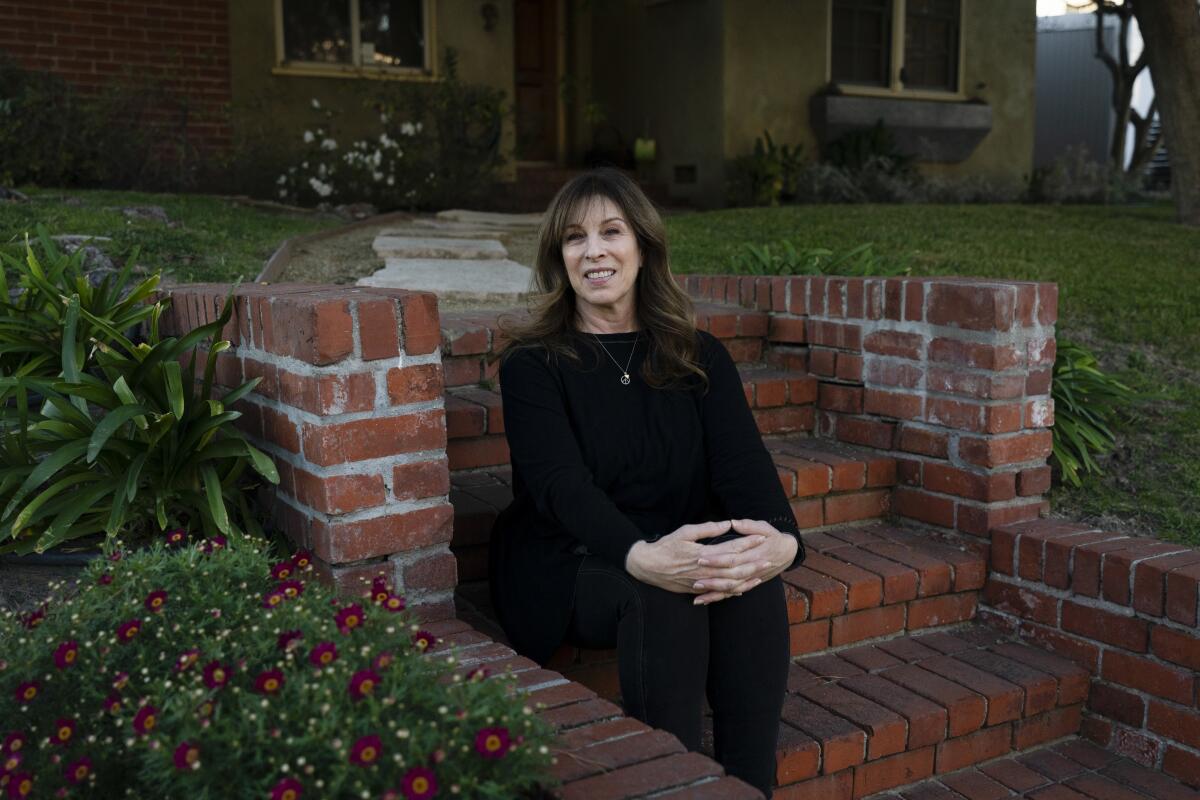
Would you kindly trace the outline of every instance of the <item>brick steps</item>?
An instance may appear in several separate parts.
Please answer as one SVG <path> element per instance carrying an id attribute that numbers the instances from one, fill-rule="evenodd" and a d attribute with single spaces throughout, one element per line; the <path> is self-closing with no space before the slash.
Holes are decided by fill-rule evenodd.
<path id="1" fill-rule="evenodd" d="M 872 795 L 869 800 L 992 800 L 1019 796 L 1042 800 L 1200 800 L 1200 794 L 1167 776 L 1076 737 L 1071 737 L 1058 743 L 993 760 L 980 765 L 928 779 L 899 790 Z M 835 800 L 852 795 L 832 793 L 821 796 Z"/>
<path id="2" fill-rule="evenodd" d="M 1089 685 L 1087 672 L 1071 662 L 1024 645 L 1006 641 L 979 625 L 960 629 L 899 638 L 800 659 L 792 663 L 778 755 L 778 798 L 860 798 L 958 770 L 1077 733 Z"/>

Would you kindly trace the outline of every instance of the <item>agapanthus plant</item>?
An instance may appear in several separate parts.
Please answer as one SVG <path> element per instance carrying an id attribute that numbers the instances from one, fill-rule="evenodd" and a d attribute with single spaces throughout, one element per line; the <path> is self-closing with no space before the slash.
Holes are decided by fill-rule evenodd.
<path id="1" fill-rule="evenodd" d="M 307 552 L 292 558 L 286 579 L 300 590 L 279 592 L 279 602 L 265 607 L 262 598 L 277 590 L 281 570 L 253 548 L 212 547 L 195 540 L 178 546 L 163 542 L 115 560 L 97 558 L 70 594 L 64 590 L 37 612 L 37 624 L 7 611 L 0 620 L 0 766 L 6 789 L 40 797 L 197 796 L 232 798 L 403 797 L 520 797 L 545 781 L 551 731 L 514 691 L 510 679 L 460 667 L 452 650 L 402 612 L 385 611 L 387 598 L 400 597 L 386 582 L 359 602 L 336 600 L 327 588 L 313 581 Z"/>

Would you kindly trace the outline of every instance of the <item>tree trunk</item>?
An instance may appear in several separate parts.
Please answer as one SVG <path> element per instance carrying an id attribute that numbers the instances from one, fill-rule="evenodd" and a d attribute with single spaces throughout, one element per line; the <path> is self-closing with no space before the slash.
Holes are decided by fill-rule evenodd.
<path id="1" fill-rule="evenodd" d="M 1200 228 L 1200 17 L 1196 0 L 1140 0 L 1134 8 L 1146 49 L 1156 98 L 1169 153 L 1173 196 L 1179 222 Z"/>

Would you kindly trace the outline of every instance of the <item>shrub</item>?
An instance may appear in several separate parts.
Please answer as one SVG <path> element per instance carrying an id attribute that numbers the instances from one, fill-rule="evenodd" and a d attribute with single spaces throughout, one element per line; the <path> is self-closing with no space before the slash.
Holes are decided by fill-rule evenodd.
<path id="1" fill-rule="evenodd" d="M 1030 181 L 1029 198 L 1036 202 L 1061 203 L 1122 203 L 1137 199 L 1140 179 L 1128 175 L 1122 170 L 1114 170 L 1109 164 L 1094 160 L 1085 145 L 1067 147 L 1050 165 L 1036 170 Z"/>
<path id="2" fill-rule="evenodd" d="M 28 781 L 37 797 L 49 797 L 60 789 L 89 796 L 282 798 L 290 787 L 296 797 L 514 797 L 536 785 L 548 766 L 551 730 L 510 692 L 507 676 L 488 680 L 484 669 L 465 670 L 451 651 L 417 626 L 404 610 L 404 600 L 379 579 L 373 587 L 373 603 L 338 602 L 324 586 L 308 580 L 306 552 L 272 565 L 264 552 L 211 539 L 196 546 L 156 547 L 122 558 L 119 551 L 91 562 L 75 595 L 64 594 L 29 615 L 0 617 L 0 748 L 18 762 L 7 775 L 10 788 Z"/>
<path id="3" fill-rule="evenodd" d="M 40 551 L 87 535 L 125 533 L 141 540 L 153 532 L 145 521 L 154 520 L 160 530 L 180 528 L 213 533 L 257 532 L 258 526 L 244 489 L 247 467 L 274 484 L 279 478 L 271 460 L 247 442 L 233 424 L 241 415 L 230 407 L 256 387 L 258 378 L 217 397 L 214 384 L 217 357 L 231 345 L 218 336 L 231 317 L 233 305 L 227 302 L 219 320 L 178 338 L 159 336 L 158 321 L 170 300 L 149 303 L 160 277 L 156 274 L 129 288 L 133 260 L 93 285 L 81 270 L 82 250 L 69 258 L 59 253 L 43 228 L 40 237 L 46 267 L 30 246 L 24 264 L 6 258 L 7 265 L 17 271 L 20 294 L 0 314 L 0 545 L 0 553 Z M 208 354 L 198 362 L 197 346 L 204 343 Z M 134 334 L 143 323 L 148 328 L 142 341 Z"/>
<path id="4" fill-rule="evenodd" d="M 1094 456 L 1111 451 L 1115 440 L 1113 428 L 1121 411 L 1138 398 L 1135 391 L 1100 369 L 1096 358 L 1087 348 L 1066 340 L 1059 340 L 1053 372 L 1052 395 L 1055 406 L 1053 433 L 1053 457 L 1065 481 L 1075 486 L 1081 486 L 1080 472 L 1088 474 L 1103 474 Z"/>
<path id="5" fill-rule="evenodd" d="M 768 131 L 763 131 L 763 137 L 756 138 L 753 153 L 736 158 L 730 166 L 729 195 L 731 204 L 737 205 L 776 206 L 783 202 L 791 202 L 796 198 L 797 182 L 802 166 L 802 145 L 777 147 Z"/>
<path id="6" fill-rule="evenodd" d="M 782 240 L 776 243 L 759 245 L 746 244 L 731 258 L 730 269 L 734 274 L 757 275 L 793 275 L 816 274 L 865 277 L 869 276 L 884 277 L 909 274 L 911 270 L 907 260 L 878 255 L 874 250 L 872 243 L 866 243 L 839 254 L 825 248 L 811 248 L 799 251 L 790 240 Z"/>

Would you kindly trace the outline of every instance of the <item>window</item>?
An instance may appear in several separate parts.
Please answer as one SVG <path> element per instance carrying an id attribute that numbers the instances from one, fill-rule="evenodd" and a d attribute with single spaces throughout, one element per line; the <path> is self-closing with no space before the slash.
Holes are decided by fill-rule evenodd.
<path id="1" fill-rule="evenodd" d="M 891 93 L 908 91 L 947 93 L 959 93 L 961 0 L 831 0 L 830 77 L 833 82 L 846 86 L 871 88 Z"/>
<path id="2" fill-rule="evenodd" d="M 276 0 L 278 29 L 277 42 L 278 59 L 281 66 L 333 71 L 372 70 L 425 74 L 433 71 L 431 39 L 431 0 Z"/>

